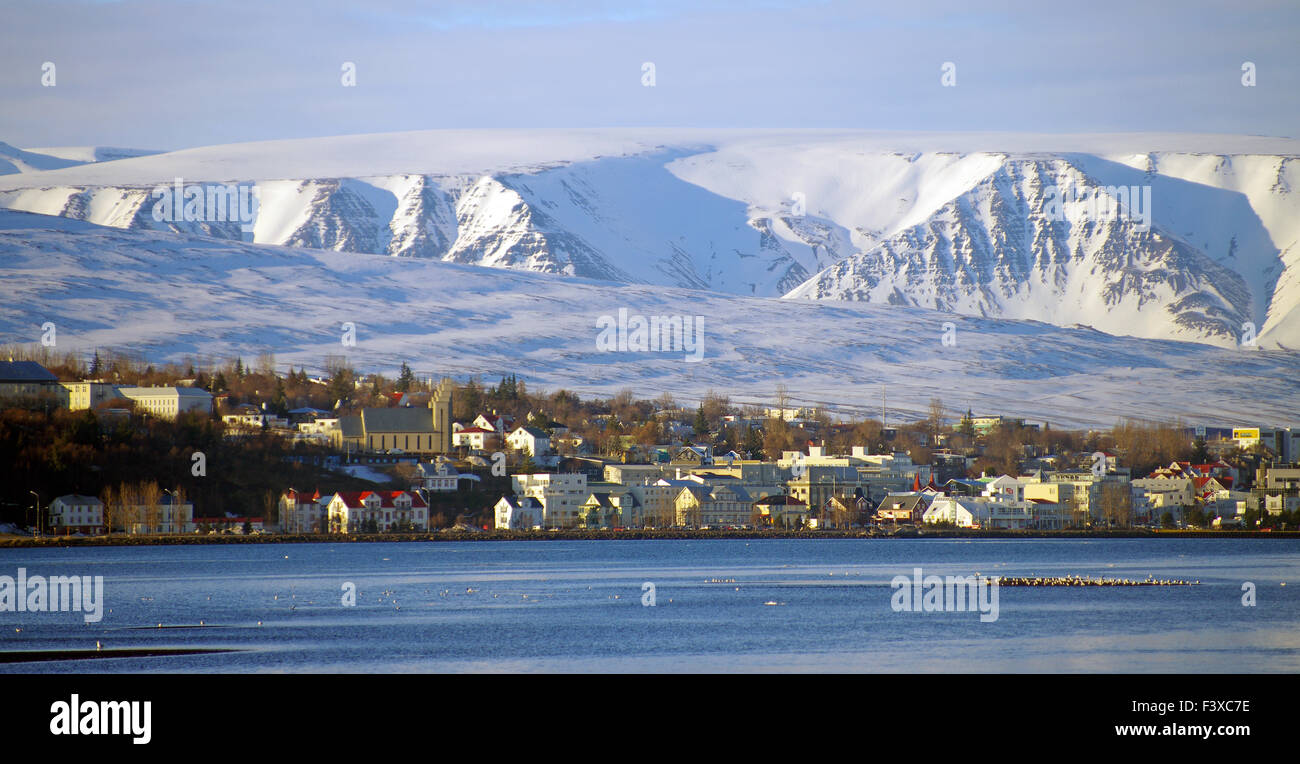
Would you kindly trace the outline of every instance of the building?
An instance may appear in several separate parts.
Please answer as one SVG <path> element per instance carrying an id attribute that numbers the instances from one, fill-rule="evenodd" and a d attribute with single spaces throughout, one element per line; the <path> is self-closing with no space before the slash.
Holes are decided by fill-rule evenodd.
<path id="1" fill-rule="evenodd" d="M 96 535 L 104 532 L 103 502 L 98 497 L 77 495 L 63 495 L 54 499 L 49 506 L 49 518 L 48 527 L 55 535 L 78 533 L 89 535 Z"/>
<path id="2" fill-rule="evenodd" d="M 970 528 L 1023 530 L 1034 527 L 1034 507 L 1032 502 L 1009 500 L 1005 501 L 987 497 L 955 497 L 941 496 L 935 498 L 922 517 L 924 524 L 949 523 L 957 527 Z"/>
<path id="3" fill-rule="evenodd" d="M 222 422 L 232 429 L 239 429 L 253 431 L 259 431 L 265 428 L 284 429 L 289 428 L 289 420 L 264 411 L 254 411 L 250 412 L 222 415 Z"/>
<path id="4" fill-rule="evenodd" d="M 0 400 L 33 400 L 44 399 L 61 405 L 66 395 L 66 391 L 60 384 L 56 376 L 40 364 L 33 361 L 15 361 L 11 359 L 0 362 Z"/>
<path id="5" fill-rule="evenodd" d="M 757 520 L 759 525 L 764 527 L 797 529 L 806 526 L 809 520 L 809 511 L 807 505 L 798 499 L 784 494 L 775 494 L 760 498 L 754 502 L 751 516 Z"/>
<path id="6" fill-rule="evenodd" d="M 579 521 L 579 511 L 590 494 L 586 475 L 581 473 L 537 473 L 513 475 L 511 479 L 515 495 L 519 497 L 532 497 L 541 505 L 543 514 L 542 525 L 549 528 L 561 528 L 576 527 Z"/>
<path id="7" fill-rule="evenodd" d="M 681 526 L 704 527 L 740 527 L 753 525 L 755 518 L 755 502 L 762 497 L 783 493 L 778 487 L 759 487 L 720 484 L 682 487 L 676 499 L 676 523 Z"/>
<path id="8" fill-rule="evenodd" d="M 452 443 L 454 447 L 466 447 L 472 450 L 482 451 L 488 447 L 489 439 L 493 438 L 498 434 L 493 430 L 476 426 L 472 426 L 454 430 L 452 437 Z"/>
<path id="9" fill-rule="evenodd" d="M 212 395 L 201 388 L 183 387 L 145 387 L 123 386 L 117 388 L 120 397 L 133 401 L 137 410 L 162 419 L 174 419 L 184 413 L 195 412 L 206 415 L 212 411 Z"/>
<path id="10" fill-rule="evenodd" d="M 512 429 L 514 417 L 507 415 L 499 415 L 495 413 L 489 414 L 480 414 L 472 421 L 472 426 L 492 431 L 498 435 L 503 436 Z"/>
<path id="11" fill-rule="evenodd" d="M 643 523 L 642 508 L 635 494 L 625 487 L 606 484 L 598 487 L 602 489 L 592 492 L 579 508 L 579 518 L 581 526 L 585 528 L 597 528 L 640 527 Z"/>
<path id="12" fill-rule="evenodd" d="M 324 533 L 328 524 L 324 521 L 327 515 L 326 508 L 329 496 L 323 502 L 319 490 L 310 495 L 300 491 L 291 490 L 283 492 L 279 500 L 279 523 L 281 532 L 292 534 Z"/>
<path id="13" fill-rule="evenodd" d="M 972 417 L 970 421 L 976 435 L 987 435 L 995 429 L 1004 426 L 1024 427 L 1024 419 L 1006 417 L 999 415 L 995 416 L 982 416 Z"/>
<path id="14" fill-rule="evenodd" d="M 396 530 L 424 531 L 428 526 L 428 508 L 423 498 L 407 491 L 367 491 L 339 492 L 329 497 L 326 509 L 330 533 L 390 532 Z"/>
<path id="15" fill-rule="evenodd" d="M 803 502 L 810 507 L 820 507 L 833 498 L 853 498 L 864 495 L 868 488 L 868 483 L 862 479 L 862 474 L 856 466 L 828 466 L 815 465 L 801 467 L 801 473 L 786 482 L 789 495 Z"/>
<path id="16" fill-rule="evenodd" d="M 451 462 L 439 461 L 435 463 L 422 462 L 416 465 L 416 472 L 413 482 L 415 487 L 425 491 L 436 493 L 444 493 L 455 492 L 458 488 L 459 479 L 464 478 L 479 481 L 479 476 L 471 474 L 461 475 Z"/>
<path id="17" fill-rule="evenodd" d="M 115 530 L 120 530 L 132 535 L 170 535 L 188 533 L 194 531 L 192 502 L 184 501 L 178 502 L 174 496 L 164 492 L 158 499 L 156 503 L 132 505 L 110 509 L 108 520 Z"/>
<path id="18" fill-rule="evenodd" d="M 68 408 L 72 410 L 81 410 L 92 409 L 103 402 L 122 398 L 114 384 L 97 381 L 87 381 L 83 382 L 66 382 L 60 383 L 66 392 Z"/>
<path id="19" fill-rule="evenodd" d="M 527 496 L 519 498 L 512 496 L 504 496 L 494 505 L 495 527 L 499 529 L 512 530 L 528 530 L 541 528 L 543 524 L 543 506 L 535 499 Z"/>
<path id="20" fill-rule="evenodd" d="M 883 524 L 921 524 L 925 511 L 929 508 L 930 498 L 918 493 L 915 494 L 893 494 L 885 496 L 876 508 L 875 517 L 876 522 Z"/>
<path id="21" fill-rule="evenodd" d="M 449 453 L 452 449 L 453 424 L 451 420 L 453 386 L 450 378 L 444 378 L 431 394 L 427 407 L 413 406 L 390 408 L 364 408 L 356 415 L 340 417 L 338 430 L 333 432 L 336 446 L 344 449 L 382 453 L 393 451 L 417 454 Z"/>
<path id="22" fill-rule="evenodd" d="M 639 484 L 627 485 L 628 489 L 639 501 L 643 524 L 654 527 L 667 527 L 674 524 L 676 515 L 675 500 L 681 487 L 663 484 L 659 481 L 651 482 L 647 480 Z"/>
<path id="23" fill-rule="evenodd" d="M 550 436 L 546 431 L 535 427 L 521 426 L 512 431 L 506 438 L 507 447 L 512 450 L 520 451 L 531 457 L 535 457 L 546 454 L 550 449 Z"/>

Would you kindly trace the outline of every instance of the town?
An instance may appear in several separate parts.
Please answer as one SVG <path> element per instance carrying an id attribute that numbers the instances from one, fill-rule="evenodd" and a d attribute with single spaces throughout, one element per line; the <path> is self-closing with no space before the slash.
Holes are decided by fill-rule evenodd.
<path id="1" fill-rule="evenodd" d="M 493 386 L 414 373 L 406 363 L 397 379 L 358 374 L 341 358 L 326 358 L 327 375 L 310 378 L 303 369 L 278 372 L 273 357 L 157 367 L 124 355 L 96 353 L 91 360 L 11 347 L 0 362 L 0 453 L 10 477 L 0 493 L 0 527 L 12 535 L 92 536 L 392 534 L 396 533 L 659 529 L 760 531 L 861 531 L 905 535 L 929 528 L 1011 531 L 1082 531 L 1102 529 L 1296 529 L 1300 511 L 1300 428 L 1261 422 L 1221 428 L 1126 420 L 1105 431 L 1069 431 L 1003 414 L 953 412 L 934 399 L 925 418 L 833 419 L 828 411 L 791 404 L 789 391 L 777 384 L 770 405 L 736 405 L 713 391 L 690 407 L 665 394 L 647 402 L 626 391 L 607 399 L 581 399 L 571 392 L 533 393 L 513 374 Z"/>

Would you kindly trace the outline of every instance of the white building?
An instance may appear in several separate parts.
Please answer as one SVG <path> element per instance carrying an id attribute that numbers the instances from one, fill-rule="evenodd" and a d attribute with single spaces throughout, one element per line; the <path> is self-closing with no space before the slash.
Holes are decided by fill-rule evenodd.
<path id="1" fill-rule="evenodd" d="M 988 497 L 956 497 L 942 496 L 935 498 L 922 517 L 923 523 L 950 523 L 958 527 L 992 529 L 1026 529 L 1034 526 L 1033 502 L 996 500 Z"/>
<path id="2" fill-rule="evenodd" d="M 521 451 L 530 456 L 537 456 L 545 454 L 550 450 L 549 434 L 545 431 L 534 427 L 518 427 L 507 436 L 506 442 L 509 449 Z"/>
<path id="3" fill-rule="evenodd" d="M 111 515 L 110 519 L 114 527 L 133 535 L 161 535 L 190 533 L 194 530 L 193 515 L 193 504 L 188 501 L 177 503 L 171 494 L 163 494 L 158 500 L 157 504 L 128 506 L 120 508 L 120 515 Z"/>
<path id="4" fill-rule="evenodd" d="M 211 394 L 199 388 L 181 387 L 134 387 L 128 386 L 117 388 L 119 395 L 134 402 L 137 409 L 159 418 L 174 419 L 181 414 L 189 412 L 207 413 L 211 410 L 212 400 Z"/>
<path id="5" fill-rule="evenodd" d="M 472 426 L 453 431 L 452 438 L 452 446 L 464 446 L 474 450 L 486 450 L 488 439 L 496 435 L 495 431 L 477 426 Z"/>
<path id="6" fill-rule="evenodd" d="M 327 515 L 326 508 L 331 496 L 322 497 L 318 492 L 309 495 L 300 491 L 289 490 L 281 495 L 279 503 L 279 521 L 280 529 L 283 533 L 298 534 L 323 533 L 322 520 Z"/>
<path id="7" fill-rule="evenodd" d="M 229 414 L 221 416 L 223 421 L 228 427 L 235 429 L 252 430 L 259 430 L 265 428 L 285 429 L 289 427 L 289 423 L 287 419 L 265 412 L 251 412 L 247 413 Z"/>
<path id="8" fill-rule="evenodd" d="M 501 498 L 494 507 L 495 527 L 499 529 L 518 530 L 529 530 L 542 527 L 543 523 L 543 508 L 540 502 L 529 496 L 518 498 L 511 496 Z"/>
<path id="9" fill-rule="evenodd" d="M 430 492 L 453 492 L 457 490 L 459 479 L 464 478 L 479 481 L 479 476 L 471 474 L 461 475 L 450 462 L 440 461 L 435 463 L 421 463 L 417 464 L 414 482 L 418 487 Z"/>
<path id="10" fill-rule="evenodd" d="M 366 531 L 367 527 L 373 527 L 376 532 L 387 532 L 397 527 L 410 527 L 416 530 L 425 530 L 428 526 L 427 505 L 421 496 L 404 491 L 359 491 L 334 493 L 326 505 L 329 529 L 333 533 L 356 533 Z"/>
<path id="11" fill-rule="evenodd" d="M 92 535 L 103 533 L 103 502 L 95 496 L 66 495 L 55 498 L 49 506 L 49 528 L 66 533 L 80 533 Z"/>
<path id="12" fill-rule="evenodd" d="M 546 527 L 573 527 L 577 524 L 580 508 L 590 494 L 585 473 L 538 473 L 511 476 L 515 496 L 535 498 L 542 505 L 543 523 Z"/>

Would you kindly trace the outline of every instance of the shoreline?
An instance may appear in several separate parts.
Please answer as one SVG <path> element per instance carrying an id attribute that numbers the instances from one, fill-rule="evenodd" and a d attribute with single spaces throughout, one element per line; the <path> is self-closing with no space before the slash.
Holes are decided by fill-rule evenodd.
<path id="1" fill-rule="evenodd" d="M 1265 538 L 1300 539 L 1300 531 L 1192 530 L 1153 530 L 1137 529 L 1044 531 L 937 529 L 895 534 L 857 530 L 786 531 L 698 530 L 643 530 L 471 531 L 447 530 L 430 533 L 258 535 L 210 535 L 47 537 L 35 538 L 18 536 L 0 537 L 0 548 L 44 548 L 86 546 L 168 546 L 226 544 L 424 542 L 593 540 L 598 541 L 637 540 L 886 539 L 965 538 L 1010 539 L 1056 538 L 1063 539 L 1157 538 Z"/>

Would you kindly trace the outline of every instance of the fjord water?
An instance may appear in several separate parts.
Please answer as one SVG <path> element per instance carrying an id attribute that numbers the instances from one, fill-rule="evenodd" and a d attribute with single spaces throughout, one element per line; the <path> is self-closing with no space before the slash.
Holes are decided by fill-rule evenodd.
<path id="1" fill-rule="evenodd" d="M 462 672 L 529 671 L 585 672 L 808 671 L 928 672 L 1300 672 L 1300 541 L 1289 539 L 1176 539 L 817 539 L 264 544 L 16 549 L 0 552 L 0 574 L 104 576 L 103 621 L 85 624 L 81 613 L 0 612 L 0 651 L 54 651 L 135 648 L 234 648 L 228 653 L 0 663 L 1 672 Z M 1077 576 L 1200 580 L 1197 586 L 1000 588 L 998 620 L 982 623 L 977 612 L 894 612 L 890 581 L 919 567 L 928 575 Z M 1243 582 L 1256 585 L 1256 606 L 1243 606 Z M 643 606 L 643 583 L 654 583 L 655 607 Z M 356 589 L 356 606 L 342 604 L 349 581 Z"/>

